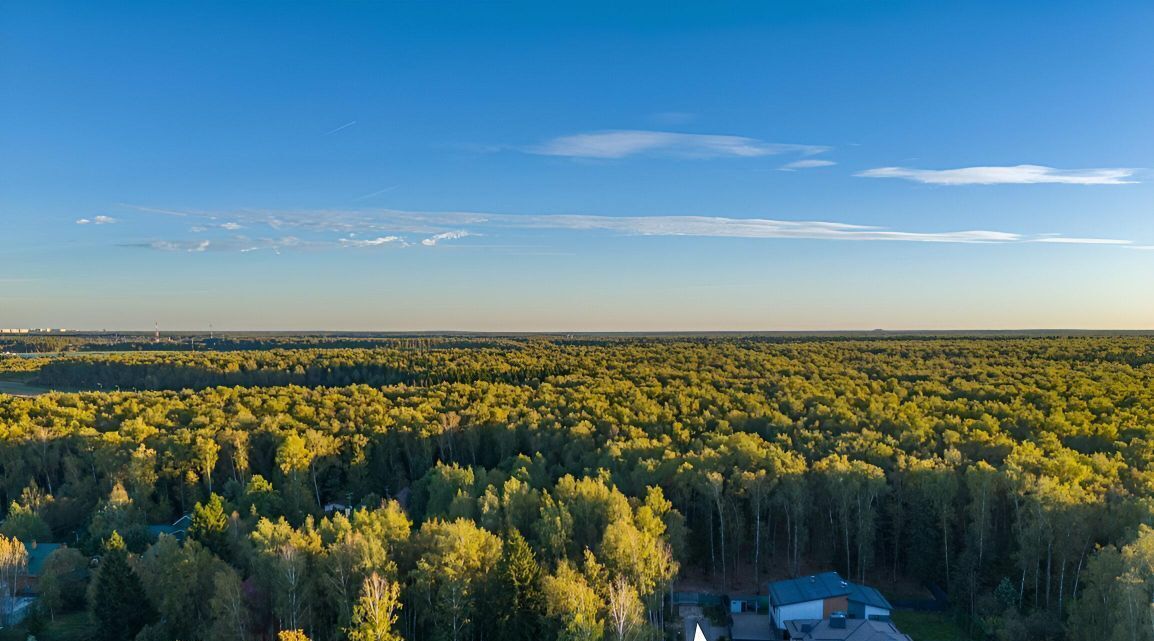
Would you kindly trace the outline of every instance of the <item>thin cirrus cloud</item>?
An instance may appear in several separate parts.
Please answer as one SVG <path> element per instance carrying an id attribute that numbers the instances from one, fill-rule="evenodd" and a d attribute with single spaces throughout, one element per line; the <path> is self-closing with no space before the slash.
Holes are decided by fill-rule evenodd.
<path id="1" fill-rule="evenodd" d="M 307 239 L 296 236 L 257 240 L 238 236 L 206 241 L 156 241 L 147 246 L 165 251 L 252 251 L 258 249 L 322 249 L 435 246 L 442 242 L 483 235 L 496 236 L 512 233 L 607 233 L 621 236 L 692 237 L 842 241 L 873 241 L 972 244 L 1021 244 L 1030 243 L 1137 247 L 1131 240 L 1080 237 L 984 229 L 925 231 L 826 221 L 796 221 L 775 219 L 669 215 L 663 216 L 626 216 L 547 214 L 508 214 L 473 212 L 432 212 L 389 210 L 343 210 L 249 211 L 196 214 L 202 216 L 229 217 L 249 227 L 266 227 L 274 231 L 291 230 Z M 425 237 L 418 242 L 408 240 L 418 234 Z"/>
<path id="2" fill-rule="evenodd" d="M 114 224 L 118 222 L 118 219 L 105 215 L 98 215 L 90 219 L 88 218 L 81 218 L 75 221 L 75 224 L 80 225 L 101 225 Z"/>
<path id="3" fill-rule="evenodd" d="M 1013 166 L 979 166 L 940 170 L 899 167 L 881 167 L 858 172 L 855 176 L 871 178 L 895 178 L 933 185 L 949 185 L 1042 184 L 1050 183 L 1084 185 L 1111 185 L 1132 184 L 1138 182 L 1130 179 L 1136 172 L 1130 168 L 1104 168 L 1065 170 L 1039 165 L 1017 165 Z"/>
<path id="4" fill-rule="evenodd" d="M 125 247 L 150 249 L 170 253 L 202 253 L 211 252 L 215 253 L 234 252 L 246 253 L 264 250 L 274 251 L 279 254 L 281 249 L 319 249 L 327 246 L 327 244 L 303 240 L 293 236 L 269 238 L 251 238 L 244 236 L 233 236 L 210 240 L 156 240 L 140 243 L 126 243 L 121 246 Z"/>
<path id="5" fill-rule="evenodd" d="M 786 171 L 794 171 L 802 169 L 817 168 L 837 165 L 835 161 L 820 159 L 803 159 L 788 163 L 779 167 L 779 170 Z"/>
<path id="6" fill-rule="evenodd" d="M 399 236 L 391 235 L 368 239 L 341 238 L 338 242 L 342 245 L 348 247 L 358 247 L 363 248 L 372 247 L 376 247 L 393 244 L 405 244 L 405 241 Z"/>
<path id="7" fill-rule="evenodd" d="M 1092 238 L 1076 237 L 1044 237 L 1035 239 L 1031 242 L 1043 243 L 1062 244 L 1086 244 L 1109 245 L 1132 245 L 1132 241 L 1120 239 Z"/>
<path id="8" fill-rule="evenodd" d="M 681 158 L 759 157 L 791 153 L 810 155 L 826 152 L 830 149 L 826 146 L 772 143 L 748 137 L 729 135 L 695 134 L 644 130 L 608 130 L 583 133 L 555 138 L 524 150 L 533 154 L 574 158 L 617 159 L 640 155 L 676 157 Z"/>
<path id="9" fill-rule="evenodd" d="M 464 230 L 455 230 L 453 231 L 445 232 L 434 235 L 421 241 L 421 244 L 425 246 L 436 246 L 440 241 L 447 240 L 455 240 L 475 235 L 477 235 Z"/>

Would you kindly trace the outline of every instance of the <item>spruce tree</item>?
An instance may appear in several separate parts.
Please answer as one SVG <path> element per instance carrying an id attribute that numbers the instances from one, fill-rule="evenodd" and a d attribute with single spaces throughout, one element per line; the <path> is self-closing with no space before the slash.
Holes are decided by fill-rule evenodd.
<path id="1" fill-rule="evenodd" d="M 499 638 L 515 641 L 532 641 L 541 638 L 541 622 L 546 610 L 541 588 L 542 572 L 532 550 L 522 535 L 512 528 L 505 537 L 502 557 L 496 569 L 495 578 L 497 584 L 494 597 Z"/>
<path id="2" fill-rule="evenodd" d="M 128 553 L 124 542 L 118 533 L 114 532 L 105 544 L 105 550 L 93 588 L 92 613 L 98 624 L 99 638 L 105 641 L 126 641 L 134 638 L 143 627 L 155 619 L 155 611 L 146 594 L 139 578 L 128 562 Z"/>
<path id="3" fill-rule="evenodd" d="M 231 558 L 227 531 L 228 525 L 228 518 L 225 512 L 222 498 L 213 492 L 206 504 L 197 503 L 194 507 L 188 532 L 190 538 L 199 542 L 218 556 L 225 559 Z"/>

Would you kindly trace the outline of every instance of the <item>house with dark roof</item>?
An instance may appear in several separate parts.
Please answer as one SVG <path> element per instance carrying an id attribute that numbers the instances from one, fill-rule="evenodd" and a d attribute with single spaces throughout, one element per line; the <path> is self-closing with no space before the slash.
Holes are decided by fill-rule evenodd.
<path id="1" fill-rule="evenodd" d="M 163 534 L 175 537 L 179 540 L 183 540 L 191 523 L 191 515 L 185 514 L 170 524 L 148 524 L 147 527 L 148 536 L 151 541 L 155 541 L 159 536 Z"/>
<path id="2" fill-rule="evenodd" d="M 33 542 L 25 544 L 27 564 L 23 575 L 17 579 L 17 592 L 37 592 L 39 578 L 42 573 L 47 558 L 56 550 L 64 546 L 62 544 L 52 543 L 42 543 Z"/>
<path id="3" fill-rule="evenodd" d="M 862 620 L 887 620 L 893 607 L 876 589 L 844 580 L 837 572 L 826 572 L 819 574 L 773 582 L 768 585 L 770 615 L 774 627 L 780 631 L 786 630 L 790 621 L 818 621 L 830 618 L 835 613 L 843 613 L 847 618 Z"/>
<path id="4" fill-rule="evenodd" d="M 844 613 L 834 613 L 831 617 L 821 620 L 792 620 L 788 622 L 784 631 L 785 638 L 795 641 L 912 641 L 911 637 L 900 632 L 893 623 L 887 620 L 863 619 L 853 619 L 846 617 Z"/>

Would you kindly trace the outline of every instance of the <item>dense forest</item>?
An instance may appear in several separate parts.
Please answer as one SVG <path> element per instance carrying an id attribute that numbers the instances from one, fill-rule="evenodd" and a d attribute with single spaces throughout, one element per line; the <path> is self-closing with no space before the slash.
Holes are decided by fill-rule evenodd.
<path id="1" fill-rule="evenodd" d="M 207 639 L 420 640 L 550 639 L 579 641 L 670 638 L 678 632 L 665 597 L 690 575 L 721 593 L 825 568 L 876 586 L 933 584 L 947 591 L 955 614 L 976 639 L 1154 640 L 1154 339 L 1141 337 L 836 339 L 734 337 L 404 339 L 336 347 L 274 341 L 232 349 L 0 357 L 0 373 L 30 377 L 47 388 L 93 390 L 26 397 L 0 395 L 0 492 L 7 511 L 0 529 L 0 572 L 6 572 L 14 542 L 67 542 L 44 563 L 38 619 L 86 611 L 101 639 Z M 148 529 L 192 515 L 185 542 Z"/>

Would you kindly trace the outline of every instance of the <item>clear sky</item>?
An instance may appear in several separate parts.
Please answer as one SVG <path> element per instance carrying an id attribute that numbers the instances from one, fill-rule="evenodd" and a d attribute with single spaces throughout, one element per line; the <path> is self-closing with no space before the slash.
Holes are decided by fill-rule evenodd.
<path id="1" fill-rule="evenodd" d="M 980 328 L 1154 328 L 1154 2 L 1127 1 L 957 2 L 842 1 L 754 2 L 72 2 L 0 0 L 0 327 L 167 328 L 426 330 L 700 330 Z"/>

